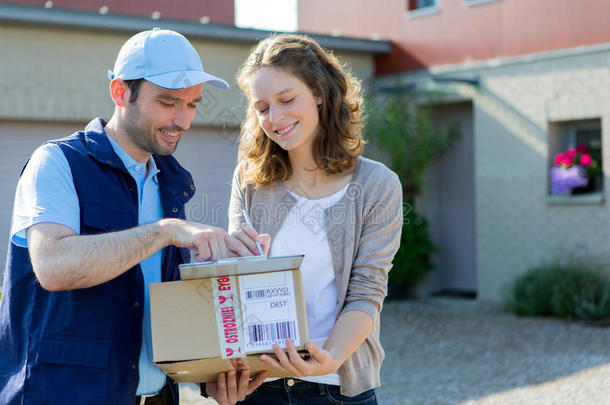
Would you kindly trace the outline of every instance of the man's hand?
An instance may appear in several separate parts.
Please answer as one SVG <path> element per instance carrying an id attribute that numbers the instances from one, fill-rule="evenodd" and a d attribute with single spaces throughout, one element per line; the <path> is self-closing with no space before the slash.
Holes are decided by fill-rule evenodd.
<path id="1" fill-rule="evenodd" d="M 253 254 L 248 246 L 222 229 L 179 219 L 166 218 L 156 222 L 120 231 L 89 235 L 76 235 L 74 231 L 68 227 L 52 223 L 39 223 L 28 228 L 27 235 L 28 247 L 34 271 L 43 288 L 53 291 L 92 287 L 113 279 L 150 256 L 169 245 L 192 249 L 196 251 L 195 259 L 199 261 L 213 260 L 237 256 L 249 256 Z"/>
<path id="2" fill-rule="evenodd" d="M 207 393 L 215 399 L 219 405 L 224 405 L 228 404 L 233 405 L 240 401 L 242 401 L 262 384 L 268 373 L 264 371 L 260 373 L 250 381 L 250 370 L 245 369 L 240 372 L 239 379 L 237 383 L 237 372 L 233 370 L 226 373 L 220 373 L 216 383 L 209 382 L 205 384 Z"/>
<path id="3" fill-rule="evenodd" d="M 250 256 L 252 254 L 248 246 L 236 238 L 231 236 L 223 229 L 197 223 L 176 219 L 165 219 L 160 221 L 161 227 L 168 236 L 168 244 L 192 249 L 196 251 L 195 260 L 199 261 L 214 260 L 236 256 Z"/>

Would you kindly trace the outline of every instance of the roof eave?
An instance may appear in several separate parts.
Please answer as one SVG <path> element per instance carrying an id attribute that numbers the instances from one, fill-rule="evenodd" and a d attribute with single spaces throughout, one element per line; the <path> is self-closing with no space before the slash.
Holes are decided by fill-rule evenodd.
<path id="1" fill-rule="evenodd" d="M 37 7 L 0 4 L 0 22 L 18 24 L 26 24 L 38 26 L 48 26 L 101 31 L 134 33 L 156 27 L 177 31 L 193 39 L 214 40 L 253 44 L 269 35 L 271 31 L 238 28 L 233 26 L 214 24 L 199 24 L 194 22 L 164 19 L 153 19 L 135 16 L 108 14 L 104 15 L 90 12 L 56 8 L 48 9 Z M 332 36 L 306 33 L 323 46 L 334 50 L 361 53 L 378 54 L 389 53 L 391 48 L 390 41 L 380 40 L 379 41 L 357 38 Z"/>

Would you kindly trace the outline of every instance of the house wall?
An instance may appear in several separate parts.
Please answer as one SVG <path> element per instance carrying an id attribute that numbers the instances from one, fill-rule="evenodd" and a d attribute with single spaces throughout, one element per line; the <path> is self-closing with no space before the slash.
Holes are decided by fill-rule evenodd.
<path id="1" fill-rule="evenodd" d="M 479 88 L 462 84 L 443 87 L 473 102 L 474 165 L 477 287 L 479 299 L 501 302 L 503 293 L 516 277 L 535 266 L 558 259 L 573 257 L 606 264 L 610 262 L 610 209 L 607 195 L 610 185 L 610 103 L 607 96 L 610 92 L 610 46 L 592 47 L 497 60 L 482 63 L 432 69 L 434 75 L 453 77 L 479 77 Z M 593 204 L 578 203 L 570 196 L 560 204 L 552 204 L 548 199 L 549 136 L 553 131 L 550 122 L 601 118 L 602 128 L 604 187 L 603 200 Z M 427 74 L 401 75 L 404 81 L 426 84 L 431 77 Z M 395 77 L 385 81 L 395 82 Z"/>
<path id="2" fill-rule="evenodd" d="M 113 105 L 108 92 L 109 82 L 106 71 L 113 68 L 115 58 L 120 48 L 130 35 L 9 24 L 0 26 L 0 87 L 1 91 L 0 104 L 0 184 L 0 269 L 4 268 L 10 221 L 15 189 L 21 167 L 34 149 L 46 140 L 66 136 L 80 129 L 93 118 L 100 116 L 108 119 L 112 115 Z M 224 227 L 227 223 L 227 210 L 232 172 L 235 165 L 239 127 L 244 115 L 244 100 L 235 80 L 237 69 L 247 56 L 253 44 L 195 39 L 191 41 L 200 54 L 206 71 L 224 77 L 230 84 L 230 89 L 226 92 L 204 84 L 203 99 L 192 125 L 181 141 L 176 156 L 184 166 L 192 172 L 198 191 L 187 208 L 190 218 L 196 221 Z M 372 55 L 343 52 L 336 53 L 363 81 L 371 78 L 373 69 Z"/>
<path id="3" fill-rule="evenodd" d="M 378 75 L 409 71 L 435 66 L 483 60 L 606 42 L 610 42 L 610 29 L 607 21 L 610 14 L 610 3 L 606 0 L 585 0 L 577 2 L 570 0 L 494 0 L 483 2 L 464 0 L 438 0 L 438 10 L 427 15 L 407 12 L 407 0 L 385 0 L 381 2 L 373 2 L 365 0 L 307 0 L 298 3 L 298 25 L 300 30 L 329 34 L 338 29 L 342 35 L 351 35 L 368 38 L 372 35 L 394 41 L 392 53 L 377 57 L 376 66 Z"/>
<path id="4" fill-rule="evenodd" d="M 209 17 L 208 23 L 234 25 L 234 0 L 174 0 L 170 2 L 162 0 L 131 0 L 127 1 L 119 0 L 52 0 L 53 8 L 60 8 L 87 11 L 98 12 L 102 6 L 107 7 L 106 13 L 150 17 L 154 11 L 161 12 L 161 17 L 165 19 L 172 19 L 198 21 L 203 17 Z M 39 0 L 4 0 L 3 3 L 40 7 L 44 6 L 45 1 Z"/>
<path id="5" fill-rule="evenodd" d="M 71 121 L 86 121 L 96 116 L 110 117 L 113 111 L 113 105 L 109 95 L 109 82 L 106 70 L 112 70 L 116 56 L 121 46 L 131 36 L 126 34 L 114 34 L 9 25 L 0 27 L 0 49 L 3 55 L 3 62 L 0 66 L 0 83 L 3 87 L 3 96 L 0 100 L 0 118 L 26 120 Z M 225 44 L 202 41 L 191 41 L 201 56 L 205 70 L 225 78 L 231 83 L 231 89 L 224 91 L 205 85 L 203 102 L 194 121 L 195 125 L 213 125 L 218 122 L 238 126 L 243 112 L 241 106 L 242 96 L 233 79 L 238 66 L 247 57 L 248 45 Z"/>

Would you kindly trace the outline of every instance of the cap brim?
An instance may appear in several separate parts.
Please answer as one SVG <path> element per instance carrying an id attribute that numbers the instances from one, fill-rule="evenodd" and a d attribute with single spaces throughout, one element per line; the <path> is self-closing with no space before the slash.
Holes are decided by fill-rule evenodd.
<path id="1" fill-rule="evenodd" d="M 225 80 L 207 73 L 199 71 L 183 71 L 179 72 L 173 72 L 144 77 L 144 79 L 162 88 L 173 90 L 181 89 L 204 83 L 208 83 L 218 88 L 225 90 L 229 88 L 228 84 Z"/>

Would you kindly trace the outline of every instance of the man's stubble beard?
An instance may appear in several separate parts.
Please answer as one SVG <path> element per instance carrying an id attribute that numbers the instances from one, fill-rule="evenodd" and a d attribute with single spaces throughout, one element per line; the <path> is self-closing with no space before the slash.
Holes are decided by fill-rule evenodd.
<path id="1" fill-rule="evenodd" d="M 172 150 L 169 151 L 162 149 L 157 140 L 156 132 L 152 130 L 152 125 L 143 120 L 140 110 L 136 103 L 130 103 L 126 109 L 127 113 L 125 128 L 125 130 L 132 142 L 141 149 L 149 153 L 165 156 L 173 154 L 177 147 L 179 140 L 174 144 Z"/>

